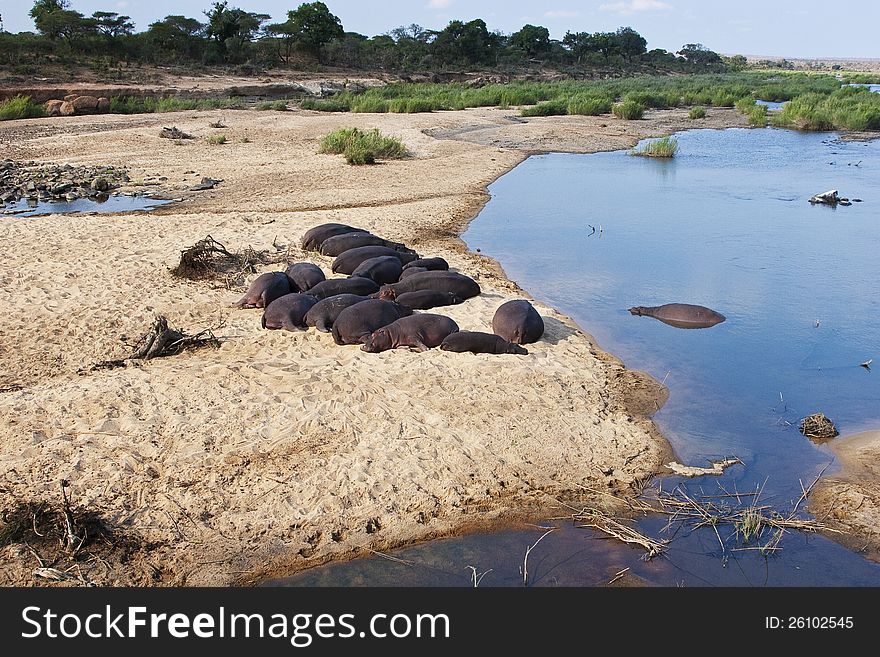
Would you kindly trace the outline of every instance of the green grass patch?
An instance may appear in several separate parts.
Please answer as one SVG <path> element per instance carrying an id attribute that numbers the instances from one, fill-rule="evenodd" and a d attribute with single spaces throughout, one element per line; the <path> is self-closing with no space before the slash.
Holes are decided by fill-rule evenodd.
<path id="1" fill-rule="evenodd" d="M 256 109 L 262 111 L 287 111 L 287 101 L 281 100 L 277 100 L 275 101 L 269 101 L 261 103 L 256 106 Z"/>
<path id="2" fill-rule="evenodd" d="M 676 154 L 678 147 L 678 143 L 675 137 L 668 136 L 659 139 L 648 141 L 639 148 L 631 150 L 629 154 L 640 156 L 670 158 Z"/>
<path id="3" fill-rule="evenodd" d="M 610 113 L 613 102 L 610 98 L 589 96 L 582 94 L 577 94 L 569 100 L 567 108 L 568 114 L 594 116 Z"/>
<path id="4" fill-rule="evenodd" d="M 206 142 L 213 145 L 219 145 L 227 143 L 227 136 L 220 134 L 222 135 L 212 135 L 205 138 Z"/>
<path id="5" fill-rule="evenodd" d="M 327 99 L 319 99 L 307 98 L 302 100 L 300 104 L 301 109 L 330 112 L 346 112 L 350 110 L 350 98 L 339 98 L 335 97 Z"/>
<path id="6" fill-rule="evenodd" d="M 568 103 L 564 100 L 556 100 L 554 101 L 543 101 L 531 107 L 526 107 L 521 110 L 521 115 L 525 117 L 552 116 L 555 115 L 564 115 L 568 114 Z"/>
<path id="7" fill-rule="evenodd" d="M 612 105 L 612 114 L 617 117 L 628 120 L 637 120 L 643 118 L 645 107 L 641 104 L 632 100 L 628 100 Z"/>
<path id="8" fill-rule="evenodd" d="M 755 127 L 766 127 L 768 120 L 768 108 L 764 105 L 755 105 L 745 113 L 748 117 L 749 125 Z"/>
<path id="9" fill-rule="evenodd" d="M 773 125 L 804 130 L 825 130 L 842 129 L 858 131 L 867 131 L 880 130 L 880 94 L 872 93 L 865 88 L 845 86 L 827 96 L 815 93 L 805 94 L 789 101 L 781 111 L 771 118 Z"/>
<path id="10" fill-rule="evenodd" d="M 707 113 L 705 108 L 701 106 L 695 106 L 690 109 L 688 114 L 689 118 L 693 120 L 702 119 L 706 117 Z"/>
<path id="11" fill-rule="evenodd" d="M 349 164 L 372 164 L 379 159 L 399 159 L 406 156 L 407 152 L 403 143 L 397 138 L 381 135 L 377 128 L 365 131 L 356 128 L 342 128 L 326 135 L 322 139 L 319 152 L 327 154 L 343 154 Z"/>
<path id="12" fill-rule="evenodd" d="M 28 118 L 37 118 L 45 116 L 44 109 L 42 105 L 33 102 L 29 96 L 18 95 L 13 98 L 0 102 L 0 121 Z"/>
<path id="13" fill-rule="evenodd" d="M 158 98 L 110 97 L 110 112 L 122 114 L 159 113 L 192 110 L 230 109 L 240 109 L 244 107 L 243 102 L 239 99 L 228 98 L 222 99 L 181 99 L 174 97 Z"/>

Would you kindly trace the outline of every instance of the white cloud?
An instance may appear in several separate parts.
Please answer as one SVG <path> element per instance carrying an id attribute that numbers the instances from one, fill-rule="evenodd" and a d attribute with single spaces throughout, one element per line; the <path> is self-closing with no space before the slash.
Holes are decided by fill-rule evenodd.
<path id="1" fill-rule="evenodd" d="M 638 12 L 656 10 L 665 10 L 672 9 L 672 6 L 665 2 L 658 0 L 630 0 L 627 2 L 618 2 L 603 4 L 598 7 L 602 11 L 616 12 L 627 15 Z"/>
<path id="2" fill-rule="evenodd" d="M 579 11 L 565 10 L 551 10 L 544 13 L 544 18 L 573 18 L 579 16 L 580 12 Z"/>
<path id="3" fill-rule="evenodd" d="M 452 4 L 453 0 L 429 0 L 426 8 L 435 9 L 446 9 Z"/>

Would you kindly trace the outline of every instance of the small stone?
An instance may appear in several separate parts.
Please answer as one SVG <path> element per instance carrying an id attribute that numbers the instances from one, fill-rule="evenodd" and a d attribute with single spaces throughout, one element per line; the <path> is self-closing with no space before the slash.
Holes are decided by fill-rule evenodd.
<path id="1" fill-rule="evenodd" d="M 91 188 L 96 191 L 105 192 L 110 189 L 111 186 L 109 182 L 106 178 L 100 176 L 95 178 L 91 182 Z"/>

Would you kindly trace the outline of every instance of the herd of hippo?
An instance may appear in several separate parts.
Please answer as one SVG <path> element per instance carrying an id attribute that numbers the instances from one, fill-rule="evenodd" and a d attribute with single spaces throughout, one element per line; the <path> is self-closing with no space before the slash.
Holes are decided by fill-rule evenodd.
<path id="1" fill-rule="evenodd" d="M 286 270 L 262 274 L 253 281 L 246 293 L 234 306 L 240 308 L 264 308 L 261 324 L 265 329 L 304 330 L 313 326 L 319 331 L 331 333 L 337 345 L 360 344 L 365 352 L 377 352 L 406 347 L 419 351 L 437 347 L 445 351 L 499 354 L 529 354 L 522 344 L 536 342 L 544 333 L 544 321 L 527 300 L 508 301 L 497 309 L 492 320 L 493 333 L 462 331 L 452 319 L 443 315 L 419 311 L 461 303 L 480 294 L 480 287 L 474 279 L 450 269 L 443 257 L 423 258 L 403 244 L 383 239 L 363 229 L 336 223 L 315 226 L 304 234 L 301 245 L 303 249 L 335 257 L 331 270 L 346 277 L 326 278 L 321 268 L 311 263 L 293 263 Z"/>

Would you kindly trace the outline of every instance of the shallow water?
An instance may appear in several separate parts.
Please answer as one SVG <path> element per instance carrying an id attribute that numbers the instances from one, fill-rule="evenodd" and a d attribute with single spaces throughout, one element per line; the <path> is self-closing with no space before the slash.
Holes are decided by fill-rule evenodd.
<path id="1" fill-rule="evenodd" d="M 662 478 L 664 491 L 683 483 L 690 492 L 761 491 L 760 500 L 786 512 L 833 457 L 827 445 L 814 444 L 796 430 L 800 417 L 824 411 L 844 434 L 880 427 L 880 378 L 859 364 L 872 358 L 880 364 L 880 270 L 876 261 L 880 239 L 880 142 L 842 142 L 833 134 L 809 134 L 773 129 L 692 130 L 679 135 L 679 154 L 672 160 L 633 157 L 622 151 L 589 155 L 553 154 L 532 157 L 490 186 L 491 200 L 463 236 L 469 247 L 499 260 L 509 277 L 536 297 L 574 318 L 604 349 L 622 358 L 629 368 L 647 371 L 670 388 L 670 400 L 654 417 L 682 463 L 707 466 L 709 460 L 734 455 L 745 463 L 730 467 L 723 477 Z M 607 582 L 621 569 L 651 585 L 857 586 L 880 584 L 880 566 L 826 539 L 790 532 L 772 556 L 746 550 L 727 527 L 718 538 L 712 530 L 663 532 L 665 518 L 649 517 L 638 524 L 649 535 L 673 540 L 666 556 L 643 563 L 640 552 L 565 522 L 535 550 L 535 585 L 594 585 Z M 483 585 L 520 585 L 524 549 L 541 535 L 530 529 L 439 541 L 392 553 L 410 566 L 376 557 L 306 572 L 283 583 L 294 585 L 469 585 L 469 565 L 492 570 Z M 728 320 L 710 329 L 682 330 L 626 311 L 632 305 L 658 305 L 673 302 L 701 304 L 723 313 Z M 833 188 L 861 202 L 835 208 L 808 204 L 809 196 Z"/>
<path id="2" fill-rule="evenodd" d="M 15 203 L 11 203 L 0 209 L 1 216 L 42 216 L 51 214 L 98 213 L 119 213 L 149 210 L 174 201 L 158 199 L 144 196 L 132 196 L 121 195 L 109 197 L 105 200 L 100 200 L 81 198 L 73 201 L 53 202 L 40 202 L 33 206 L 25 198 Z"/>

